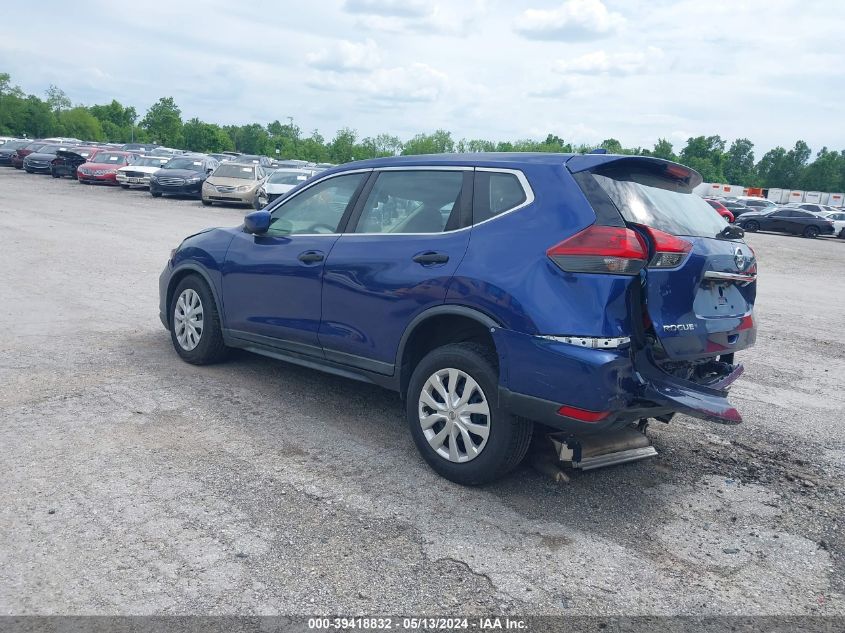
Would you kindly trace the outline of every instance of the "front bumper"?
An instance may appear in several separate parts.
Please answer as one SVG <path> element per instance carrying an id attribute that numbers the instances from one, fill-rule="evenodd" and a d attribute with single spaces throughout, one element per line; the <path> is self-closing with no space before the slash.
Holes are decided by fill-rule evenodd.
<path id="1" fill-rule="evenodd" d="M 116 180 L 118 184 L 130 186 L 134 186 L 149 187 L 150 181 L 149 175 L 141 176 L 128 176 L 124 173 L 118 172 L 116 175 Z"/>
<path id="2" fill-rule="evenodd" d="M 78 180 L 86 182 L 94 182 L 110 184 L 116 184 L 116 176 L 114 172 L 99 175 L 91 174 L 92 173 L 87 174 L 77 171 L 77 176 Z"/>
<path id="3" fill-rule="evenodd" d="M 51 166 L 49 163 L 45 164 L 41 163 L 24 162 L 23 166 L 24 170 L 30 173 L 42 173 L 47 174 L 51 172 Z"/>
<path id="4" fill-rule="evenodd" d="M 149 183 L 150 193 L 160 193 L 164 195 L 176 195 L 196 197 L 201 197 L 202 182 L 191 183 L 187 183 L 180 185 L 163 185 L 151 179 Z"/>
<path id="5" fill-rule="evenodd" d="M 251 189 L 245 192 L 231 191 L 220 191 L 216 186 L 205 184 L 202 188 L 202 199 L 208 201 L 235 204 L 244 205 L 253 205 L 256 197 L 256 189 Z"/>

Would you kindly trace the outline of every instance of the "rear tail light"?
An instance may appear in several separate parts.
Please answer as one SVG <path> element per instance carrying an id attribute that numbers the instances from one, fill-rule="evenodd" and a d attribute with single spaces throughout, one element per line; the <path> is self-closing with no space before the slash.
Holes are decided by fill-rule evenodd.
<path id="1" fill-rule="evenodd" d="M 644 267 L 647 259 L 647 250 L 643 239 L 633 230 L 623 227 L 593 225 L 547 250 L 547 256 L 564 271 L 571 272 L 635 275 Z"/>
<path id="2" fill-rule="evenodd" d="M 642 226 L 641 228 L 648 234 L 654 247 L 654 255 L 648 265 L 649 268 L 673 268 L 682 263 L 692 249 L 692 244 L 678 237 L 650 227 Z"/>

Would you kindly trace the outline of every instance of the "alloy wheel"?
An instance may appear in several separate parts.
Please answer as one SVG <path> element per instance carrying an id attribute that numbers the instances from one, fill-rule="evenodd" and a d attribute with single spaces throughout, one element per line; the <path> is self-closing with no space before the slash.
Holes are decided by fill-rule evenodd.
<path id="1" fill-rule="evenodd" d="M 490 408 L 485 395 L 479 384 L 466 372 L 453 368 L 444 368 L 432 374 L 424 384 L 419 399 L 418 409 L 419 421 L 426 439 L 433 450 L 446 460 L 456 463 L 463 463 L 473 460 L 483 451 L 489 438 L 491 419 Z"/>
<path id="2" fill-rule="evenodd" d="M 199 295 L 193 288 L 186 288 L 180 295 L 175 305 L 174 312 L 174 329 L 178 343 L 186 351 L 191 351 L 199 344 L 203 329 L 203 306 Z"/>

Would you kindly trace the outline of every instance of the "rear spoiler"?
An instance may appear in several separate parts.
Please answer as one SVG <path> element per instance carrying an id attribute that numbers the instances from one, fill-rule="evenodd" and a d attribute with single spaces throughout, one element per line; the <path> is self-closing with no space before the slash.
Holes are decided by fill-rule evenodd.
<path id="1" fill-rule="evenodd" d="M 660 169 L 669 177 L 683 182 L 691 189 L 699 185 L 703 180 L 702 176 L 695 170 L 675 162 L 659 158 L 646 156 L 635 156 L 612 154 L 585 154 L 571 157 L 565 164 L 572 174 L 593 170 L 600 167 L 609 166 L 613 164 L 620 167 Z"/>

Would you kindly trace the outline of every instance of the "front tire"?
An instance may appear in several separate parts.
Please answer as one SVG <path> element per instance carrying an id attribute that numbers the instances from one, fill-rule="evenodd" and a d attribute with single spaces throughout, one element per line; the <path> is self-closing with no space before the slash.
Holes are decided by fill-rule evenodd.
<path id="1" fill-rule="evenodd" d="M 127 184 L 122 184 L 120 185 L 122 189 L 128 190 L 131 187 Z"/>
<path id="2" fill-rule="evenodd" d="M 204 206 L 212 206 L 212 201 L 204 199 L 201 200 L 201 201 Z"/>
<path id="3" fill-rule="evenodd" d="M 814 239 L 821 233 L 818 227 L 811 225 L 807 226 L 803 232 L 803 235 L 805 238 Z"/>
<path id="4" fill-rule="evenodd" d="M 422 359 L 412 374 L 406 396 L 406 413 L 413 439 L 422 456 L 438 474 L 458 484 L 475 485 L 487 483 L 506 475 L 518 466 L 526 454 L 533 432 L 533 423 L 514 416 L 499 406 L 498 389 L 498 371 L 495 353 L 488 347 L 474 343 L 457 343 L 435 349 Z"/>
<path id="5" fill-rule="evenodd" d="M 155 198 L 158 198 L 162 196 L 162 192 L 150 191 L 151 196 Z"/>
<path id="6" fill-rule="evenodd" d="M 760 230 L 760 225 L 757 221 L 753 220 L 748 220 L 744 225 L 744 229 L 750 232 L 756 232 Z"/>
<path id="7" fill-rule="evenodd" d="M 197 275 L 188 275 L 177 285 L 168 308 L 172 343 L 177 353 L 186 362 L 197 365 L 213 364 L 226 358 L 227 349 L 223 341 L 221 324 L 215 301 L 209 288 L 205 281 Z"/>

